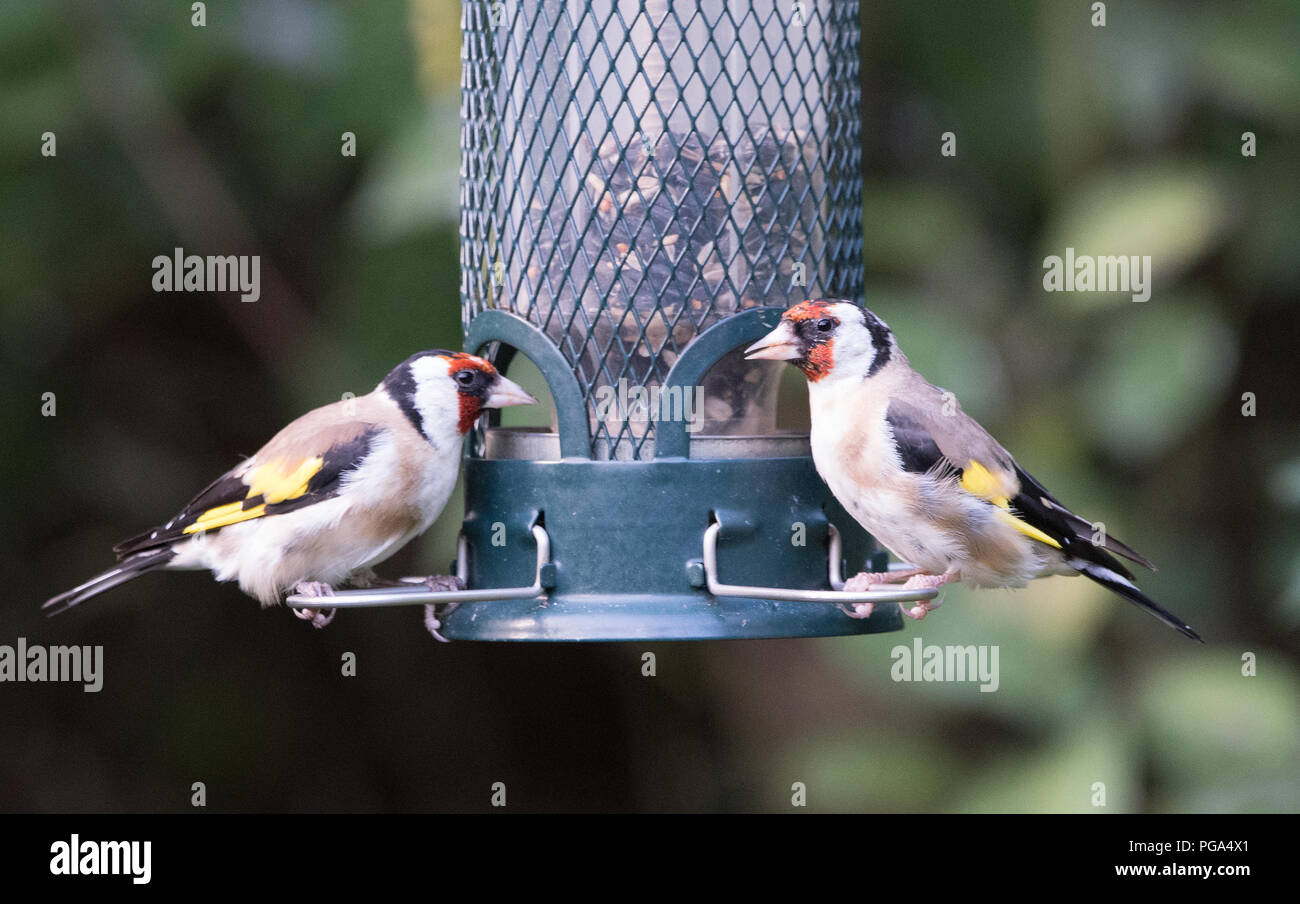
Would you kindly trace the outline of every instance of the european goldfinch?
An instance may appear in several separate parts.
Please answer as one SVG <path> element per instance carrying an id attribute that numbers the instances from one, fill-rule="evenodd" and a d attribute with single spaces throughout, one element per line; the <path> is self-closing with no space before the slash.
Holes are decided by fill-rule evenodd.
<path id="1" fill-rule="evenodd" d="M 806 301 L 787 310 L 777 328 L 746 350 L 748 359 L 788 360 L 804 372 L 809 386 L 812 453 L 817 470 L 844 508 L 891 553 L 916 567 L 914 571 L 859 575 L 845 583 L 845 590 L 860 590 L 906 576 L 908 588 L 935 587 L 957 580 L 979 587 L 1019 587 L 1040 576 L 1083 574 L 1134 603 L 1188 637 L 1201 640 L 1192 628 L 1145 596 L 1116 555 L 1155 570 L 1147 559 L 1063 506 L 945 392 L 930 383 L 911 367 L 889 328 L 871 312 L 846 301 Z M 931 601 L 903 611 L 918 620 L 938 604 Z M 859 618 L 871 614 L 871 604 L 859 604 L 844 611 Z"/>
<path id="2" fill-rule="evenodd" d="M 217 581 L 237 581 L 243 591 L 270 607 L 288 591 L 327 598 L 341 584 L 373 585 L 380 582 L 370 570 L 428 528 L 447 503 L 458 474 L 463 438 L 483 409 L 534 403 L 535 399 L 480 357 L 440 350 L 418 352 L 392 370 L 370 394 L 320 407 L 293 421 L 253 455 L 206 487 L 168 522 L 115 546 L 119 565 L 43 604 L 53 615 L 154 569 L 211 570 Z M 300 609 L 293 612 L 322 628 L 333 618 L 333 610 Z M 455 580 L 437 575 L 426 580 L 431 588 L 449 590 Z"/>

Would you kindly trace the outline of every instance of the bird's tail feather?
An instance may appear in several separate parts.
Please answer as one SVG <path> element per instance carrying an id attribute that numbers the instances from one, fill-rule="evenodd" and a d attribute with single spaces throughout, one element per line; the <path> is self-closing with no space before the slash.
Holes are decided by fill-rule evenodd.
<path id="1" fill-rule="evenodd" d="M 1182 620 L 1160 606 L 1147 596 L 1133 583 L 1111 569 L 1099 564 L 1075 558 L 1069 564 L 1091 579 L 1137 605 L 1185 636 L 1204 643 L 1199 634 Z"/>
<path id="2" fill-rule="evenodd" d="M 116 566 L 70 590 L 49 599 L 42 606 L 49 616 L 60 614 L 83 601 L 136 578 L 143 574 L 165 566 L 176 555 L 169 547 L 144 551 L 127 557 Z"/>

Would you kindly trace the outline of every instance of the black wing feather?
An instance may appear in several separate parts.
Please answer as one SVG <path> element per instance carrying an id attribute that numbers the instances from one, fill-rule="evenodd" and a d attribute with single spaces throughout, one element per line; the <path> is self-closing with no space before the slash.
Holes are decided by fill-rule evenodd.
<path id="1" fill-rule="evenodd" d="M 905 470 L 912 473 L 925 473 L 930 471 L 951 469 L 960 475 L 960 469 L 946 458 L 933 438 L 923 424 L 901 411 L 897 405 L 891 405 L 886 414 L 886 420 L 893 434 L 895 447 Z"/>
<path id="2" fill-rule="evenodd" d="M 1123 542 L 1106 534 L 1104 543 L 1100 547 L 1092 542 L 1094 532 L 1092 524 L 1085 519 L 1073 513 L 1048 492 L 1033 476 L 1017 465 L 1016 472 L 1022 491 L 1010 501 L 1027 522 L 1060 540 L 1064 538 L 1071 541 L 1068 549 L 1076 554 L 1085 546 L 1095 551 L 1105 550 L 1123 557 L 1153 571 L 1155 567 L 1150 561 Z M 1127 578 L 1132 578 L 1132 574 L 1110 554 L 1098 560 L 1084 554 L 1083 558 L 1111 568 Z"/>
<path id="3" fill-rule="evenodd" d="M 247 510 L 263 503 L 262 495 L 248 496 L 249 485 L 232 471 L 221 476 L 198 494 L 175 516 L 163 525 L 126 540 L 113 547 L 119 561 L 143 550 L 165 546 L 185 536 L 185 529 L 196 522 L 203 513 L 214 508 L 238 502 Z M 284 514 L 336 496 L 343 476 L 357 467 L 369 452 L 379 428 L 369 428 L 348 442 L 336 444 L 325 453 L 321 468 L 309 479 L 305 494 L 266 506 L 266 516 Z"/>
<path id="4" fill-rule="evenodd" d="M 1060 543 L 1063 550 L 1079 558 L 1111 569 L 1125 578 L 1132 578 L 1132 574 L 1111 553 L 1115 553 L 1153 570 L 1155 566 L 1129 546 L 1108 535 L 1101 547 L 1092 542 L 1093 531 L 1091 523 L 1072 512 L 1051 495 L 1036 479 L 1008 458 L 1005 462 L 987 462 L 1014 468 L 1021 487 L 1020 493 L 1009 501 L 1016 515 Z M 961 479 L 963 467 L 946 457 L 927 427 L 904 406 L 894 403 L 887 410 L 886 416 L 903 469 L 911 473 L 934 473 Z"/>
<path id="5" fill-rule="evenodd" d="M 1040 483 L 1006 456 L 1006 460 L 986 463 L 1014 468 L 1021 491 L 1008 501 L 1012 511 L 1020 519 L 1058 542 L 1070 565 L 1087 577 L 1132 602 L 1188 637 L 1203 642 L 1199 635 L 1181 619 L 1159 606 L 1132 583 L 1133 574 L 1111 553 L 1115 553 L 1153 570 L 1155 566 L 1129 546 L 1107 535 L 1104 545 L 1094 545 L 1092 524 L 1070 511 L 1050 494 Z M 902 467 L 910 473 L 953 474 L 959 479 L 964 470 L 944 454 L 925 424 L 910 414 L 905 406 L 890 404 L 886 417 Z"/>

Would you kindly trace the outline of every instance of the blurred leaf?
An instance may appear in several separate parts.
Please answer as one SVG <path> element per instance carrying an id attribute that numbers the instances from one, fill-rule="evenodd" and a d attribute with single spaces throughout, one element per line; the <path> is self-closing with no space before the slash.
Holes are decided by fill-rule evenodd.
<path id="1" fill-rule="evenodd" d="M 1230 5 L 1206 4 L 1197 23 L 1197 39 L 1192 52 L 1196 63 L 1189 74 L 1204 92 L 1249 115 L 1263 115 L 1283 126 L 1294 129 L 1300 119 L 1296 98 L 1300 93 L 1300 31 L 1297 27 L 1294 4 L 1258 4 L 1248 17 Z"/>
<path id="2" fill-rule="evenodd" d="M 457 90 L 461 74 L 460 35 L 458 28 L 449 27 L 449 23 L 458 22 L 461 14 L 461 4 L 456 0 L 409 0 L 410 28 L 416 45 L 421 81 L 426 92 L 431 96 L 449 93 L 458 96 Z"/>
<path id="3" fill-rule="evenodd" d="M 377 162 L 369 171 L 354 199 L 349 219 L 354 233 L 369 242 L 384 243 L 404 239 L 414 232 L 458 222 L 459 197 L 457 132 L 439 126 L 458 117 L 456 101 L 443 99 L 433 104 L 402 130 L 389 147 L 383 149 Z"/>
<path id="4" fill-rule="evenodd" d="M 1108 255 L 1151 256 L 1153 297 L 1159 298 L 1189 266 L 1211 250 L 1231 220 L 1231 197 L 1225 178 L 1202 164 L 1165 165 L 1103 173 L 1069 195 L 1057 209 L 1046 229 L 1042 256 L 1065 255 L 1067 248 L 1074 248 L 1075 257 Z M 1129 300 L 1130 292 L 1074 292 L 1053 292 L 1055 303 L 1079 309 L 1088 309 Z"/>
<path id="5" fill-rule="evenodd" d="M 1045 749 L 1024 754 L 1011 752 L 986 774 L 976 777 L 969 789 L 959 797 L 955 809 L 961 812 L 1047 812 L 1102 813 L 1132 812 L 1140 808 L 1136 759 L 1126 736 L 1115 721 L 1104 715 L 1095 714 L 1079 722 L 1071 733 Z M 1105 806 L 1093 806 L 1094 786 L 1098 781 L 1105 785 Z"/>
<path id="6" fill-rule="evenodd" d="M 1300 458 L 1294 458 L 1276 466 L 1269 475 L 1268 485 L 1271 495 L 1278 504 L 1290 508 L 1300 507 Z"/>
<path id="7" fill-rule="evenodd" d="M 941 806 L 959 772 L 957 762 L 939 738 L 930 739 L 915 731 L 904 734 L 886 731 L 872 731 L 841 737 L 815 736 L 801 739 L 778 759 L 778 766 L 773 770 L 787 788 L 792 781 L 803 781 L 808 790 L 808 807 L 815 811 L 856 812 L 885 810 L 915 812 Z"/>
<path id="8" fill-rule="evenodd" d="M 1292 627 L 1300 626 L 1300 556 L 1293 553 L 1294 557 L 1282 588 L 1280 599 L 1282 612 L 1287 618 Z"/>
<path id="9" fill-rule="evenodd" d="M 1288 660 L 1270 648 L 1257 648 L 1257 676 L 1243 677 L 1239 650 L 1208 650 L 1201 656 L 1168 661 L 1153 669 L 1140 692 L 1140 724 L 1145 725 L 1152 755 L 1161 775 L 1170 783 L 1173 803 L 1184 793 L 1244 782 L 1300 781 L 1300 681 Z M 1246 802 L 1226 800 L 1224 809 L 1244 809 Z"/>
<path id="10" fill-rule="evenodd" d="M 943 249 L 943 259 L 959 255 L 974 242 L 979 232 L 979 220 L 952 190 L 918 180 L 907 182 L 868 182 L 863 189 L 863 226 L 865 253 L 869 271 L 874 275 L 882 271 L 927 269 L 937 261 L 936 249 Z"/>
<path id="11" fill-rule="evenodd" d="M 881 639 L 888 644 L 864 644 L 859 637 L 826 642 L 829 655 L 860 687 L 886 696 L 899 708 L 929 710 L 936 706 L 990 713 L 995 712 L 1010 719 L 1040 724 L 1066 721 L 1085 705 L 1098 676 L 1087 655 L 1092 628 L 1108 610 L 1097 602 L 1105 595 L 1085 581 L 1065 578 L 1041 581 L 1024 590 L 985 590 L 950 584 L 944 592 L 942 608 L 919 623 L 908 622 L 903 631 Z M 901 645 L 909 655 L 917 639 L 923 646 L 978 645 L 997 648 L 997 690 L 980 691 L 980 681 L 895 681 L 890 670 L 903 654 L 895 652 Z"/>
<path id="12" fill-rule="evenodd" d="M 1088 427 L 1100 443 L 1119 459 L 1136 461 L 1154 458 L 1183 436 L 1217 407 L 1219 398 L 1236 368 L 1236 339 L 1216 313 L 1209 299 L 1172 297 L 1157 290 L 1152 301 L 1142 305 L 1131 304 L 1111 318 L 1099 356 L 1082 378 L 1080 403 Z"/>

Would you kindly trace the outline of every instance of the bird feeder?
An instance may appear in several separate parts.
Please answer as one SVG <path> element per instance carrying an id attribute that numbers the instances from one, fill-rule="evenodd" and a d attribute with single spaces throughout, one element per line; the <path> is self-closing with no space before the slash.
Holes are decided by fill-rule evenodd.
<path id="1" fill-rule="evenodd" d="M 836 603 L 912 601 L 934 597 L 934 590 L 841 591 L 844 570 L 886 570 L 886 557 L 835 501 L 813 467 L 807 436 L 776 432 L 775 406 L 780 363 L 744 360 L 741 350 L 775 327 L 785 307 L 811 297 L 862 297 L 858 4 L 711 0 L 543 0 L 533 3 L 465 1 L 462 22 L 461 300 L 466 350 L 489 356 L 503 371 L 517 354 L 529 358 L 546 380 L 555 406 L 551 429 L 507 428 L 485 417 L 471 436 L 465 462 L 466 513 L 455 566 L 469 590 L 443 594 L 414 588 L 339 594 L 340 606 L 457 601 L 441 627 L 449 640 L 641 640 L 845 635 L 898 630 L 903 619 L 897 606 L 878 605 L 869 619 L 849 618 Z"/>

